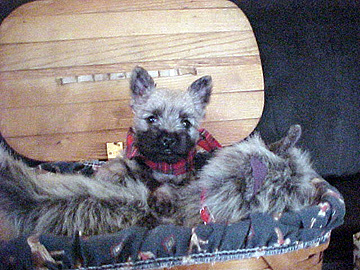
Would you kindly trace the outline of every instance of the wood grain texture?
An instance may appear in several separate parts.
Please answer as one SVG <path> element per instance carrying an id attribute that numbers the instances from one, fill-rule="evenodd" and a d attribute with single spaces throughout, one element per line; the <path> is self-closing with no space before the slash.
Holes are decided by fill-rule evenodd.
<path id="1" fill-rule="evenodd" d="M 74 103 L 58 105 L 52 105 L 3 109 L 2 114 L 1 131 L 4 137 L 10 137 L 36 135 L 91 131 L 92 130 L 98 131 L 103 129 L 107 130 L 122 127 L 129 127 L 132 123 L 132 112 L 127 99 L 115 101 L 106 101 L 86 103 Z M 214 94 L 211 98 L 211 104 L 207 107 L 206 122 L 213 121 L 226 121 L 240 119 L 246 119 L 259 118 L 263 109 L 256 105 L 263 102 L 263 94 L 260 90 L 251 92 L 237 92 L 225 94 Z M 229 110 L 224 110 L 225 106 Z"/>
<path id="2" fill-rule="evenodd" d="M 323 244 L 316 247 L 301 249 L 291 252 L 283 254 L 263 257 L 271 268 L 269 269 L 287 270 L 290 266 L 294 269 L 309 270 L 322 269 L 322 256 L 323 251 L 329 246 L 329 242 Z"/>
<path id="3" fill-rule="evenodd" d="M 237 8 L 232 2 L 221 0 L 198 0 L 194 1 L 184 0 L 154 0 L 150 1 L 146 0 L 139 0 L 135 1 L 131 0 L 109 0 L 87 1 L 81 1 L 65 0 L 61 1 L 53 0 L 47 0 L 45 1 L 37 1 L 33 3 L 24 5 L 15 10 L 11 15 L 12 17 L 39 16 L 49 15 L 53 16 L 57 15 L 72 14 L 98 13 L 115 12 L 121 12 L 145 10 L 155 10 L 162 9 L 160 10 L 182 9 L 225 8 Z"/>
<path id="4" fill-rule="evenodd" d="M 224 57 L 231 57 L 251 55 L 256 55 L 258 52 L 257 45 L 253 37 L 252 31 L 244 31 L 240 32 L 189 33 L 181 34 L 158 35 L 144 36 L 132 36 L 64 41 L 55 41 L 43 43 L 10 44 L 1 46 L 0 57 L 3 61 L 0 65 L 0 71 L 5 71 L 49 68 L 93 65 L 95 63 L 99 65 L 112 64 L 120 62 L 134 62 L 132 63 L 155 61 L 161 61 L 170 59 L 175 60 L 185 60 L 203 58 Z"/>
<path id="5" fill-rule="evenodd" d="M 3 27 L 5 31 L 0 38 L 0 44 L 37 42 L 58 41 L 68 40 L 108 38 L 122 36 L 130 36 L 167 34 L 215 32 L 242 31 L 252 30 L 250 26 L 244 19 L 244 15 L 239 10 L 233 9 L 227 9 L 225 13 L 223 9 L 196 9 L 194 10 L 147 10 L 117 13 L 112 12 L 104 13 L 60 15 L 57 16 L 47 15 L 32 17 L 11 17 L 3 21 Z M 237 23 L 232 23 L 235 19 Z"/>
<path id="6" fill-rule="evenodd" d="M 224 144 L 229 144 L 245 137 L 252 131 L 261 116 L 264 104 L 262 67 L 256 41 L 249 23 L 243 12 L 228 0 L 182 0 L 156 1 L 134 0 L 89 0 L 85 1 L 65 0 L 40 0 L 23 5 L 6 18 L 0 28 L 0 130 L 9 144 L 22 154 L 32 158 L 48 160 L 71 160 L 105 158 L 105 142 L 119 141 L 132 123 L 132 115 L 129 105 L 128 79 L 109 80 L 111 74 L 128 73 L 138 64 L 149 70 L 157 72 L 169 70 L 194 70 L 194 72 L 180 73 L 175 76 L 163 76 L 154 79 L 159 87 L 184 90 L 196 79 L 205 75 L 211 75 L 214 83 L 213 95 L 204 125 Z M 67 77 L 73 83 L 63 84 Z M 103 81 L 94 80 L 101 77 L 108 78 Z M 81 78 L 89 80 L 84 82 Z"/>
<path id="7" fill-rule="evenodd" d="M 267 267 L 267 265 L 262 258 L 248 258 L 250 259 L 236 260 L 232 260 L 223 262 L 211 263 L 205 263 L 196 265 L 186 266 L 175 266 L 177 267 L 158 269 L 159 270 L 194 270 L 248 270 L 271 270 L 271 269 Z"/>
<path id="8" fill-rule="evenodd" d="M 171 268 L 173 270 L 221 270 L 223 269 L 232 270 L 250 269 L 255 270 L 287 270 L 291 269 L 308 270 L 321 270 L 322 264 L 322 260 L 314 265 L 308 264 L 307 261 L 302 261 L 302 256 L 309 258 L 313 260 L 312 258 L 317 258 L 321 257 L 322 252 L 328 247 L 328 242 L 317 247 L 302 249 L 284 254 L 254 258 L 245 259 L 239 260 L 232 260 L 223 262 L 211 263 L 205 264 L 176 266 Z M 274 264 L 269 265 L 269 261 L 274 262 Z M 165 270 L 170 268 L 164 268 L 160 270 Z"/>

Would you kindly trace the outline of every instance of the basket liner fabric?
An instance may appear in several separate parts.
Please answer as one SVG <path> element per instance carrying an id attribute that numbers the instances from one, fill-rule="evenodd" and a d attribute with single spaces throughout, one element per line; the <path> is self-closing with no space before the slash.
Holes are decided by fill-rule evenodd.
<path id="1" fill-rule="evenodd" d="M 171 225 L 162 225 L 150 230 L 140 227 L 132 227 L 113 234 L 94 236 L 88 238 L 76 236 L 72 238 L 47 235 L 39 235 L 39 241 L 52 255 L 54 250 L 59 255 L 53 256 L 56 261 L 61 262 L 61 269 L 70 269 L 80 265 L 92 269 L 149 269 L 214 262 L 263 256 L 281 254 L 304 248 L 317 246 L 329 240 L 331 230 L 343 223 L 345 212 L 345 206 L 341 194 L 333 187 L 324 180 L 319 185 L 324 192 L 321 196 L 320 203 L 297 212 L 287 212 L 278 217 L 260 213 L 253 214 L 247 219 L 235 224 L 215 224 L 201 225 L 195 228 L 190 228 Z M 16 264 L 16 269 L 31 269 L 35 252 L 31 250 L 27 242 L 29 236 L 24 236 L 6 242 L 2 242 L 0 246 L 0 269 L 12 269 Z"/>

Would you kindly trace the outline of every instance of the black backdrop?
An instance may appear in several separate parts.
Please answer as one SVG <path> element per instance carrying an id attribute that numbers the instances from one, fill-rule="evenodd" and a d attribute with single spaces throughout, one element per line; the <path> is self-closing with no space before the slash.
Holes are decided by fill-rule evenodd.
<path id="1" fill-rule="evenodd" d="M 309 150 L 314 161 L 314 165 L 319 173 L 343 193 L 348 210 L 344 225 L 333 232 L 333 240 L 328 252 L 330 260 L 345 260 L 348 264 L 351 260 L 351 234 L 356 231 L 360 231 L 360 111 L 359 57 L 360 29 L 360 1 L 332 0 L 233 0 L 246 14 L 253 28 L 259 46 L 263 67 L 265 83 L 265 110 L 256 130 L 260 131 L 266 141 L 274 141 L 282 137 L 291 124 L 300 123 L 303 128 L 303 136 L 299 144 L 305 149 Z M 0 0 L 1 20 L 17 6 L 30 0 Z"/>
<path id="2" fill-rule="evenodd" d="M 268 140 L 274 140 L 284 133 L 290 124 L 299 123 L 304 127 L 303 139 L 300 143 L 312 153 L 315 165 L 322 175 L 341 175 L 358 173 L 360 169 L 360 86 L 359 81 L 360 3 L 340 1 L 312 1 L 306 0 L 288 1 L 236 1 L 248 17 L 255 33 L 258 42 L 263 64 L 266 95 L 266 106 L 262 120 L 257 128 Z"/>

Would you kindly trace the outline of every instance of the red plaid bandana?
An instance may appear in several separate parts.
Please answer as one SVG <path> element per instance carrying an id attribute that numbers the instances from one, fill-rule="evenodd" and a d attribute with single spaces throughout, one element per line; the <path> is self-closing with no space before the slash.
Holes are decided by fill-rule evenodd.
<path id="1" fill-rule="evenodd" d="M 135 144 L 134 131 L 130 127 L 126 140 L 126 157 L 130 159 L 136 157 L 140 157 L 144 159 L 145 164 L 155 171 L 159 171 L 166 174 L 179 175 L 184 174 L 193 170 L 194 168 L 194 159 L 196 152 L 195 148 L 190 151 L 188 157 L 174 164 L 170 164 L 165 162 L 161 162 L 157 163 L 150 160 L 144 157 L 140 154 L 138 149 Z M 200 129 L 199 132 L 200 137 L 197 145 L 201 147 L 205 150 L 209 152 L 222 147 L 220 143 L 207 131 L 204 129 Z"/>

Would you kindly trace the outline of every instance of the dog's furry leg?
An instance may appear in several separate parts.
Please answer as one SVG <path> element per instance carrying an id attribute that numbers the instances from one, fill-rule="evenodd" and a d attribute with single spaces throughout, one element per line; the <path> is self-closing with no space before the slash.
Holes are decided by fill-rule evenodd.
<path id="1" fill-rule="evenodd" d="M 61 235 L 71 235 L 76 231 L 81 231 L 85 235 L 91 235 L 101 233 L 117 231 L 139 223 L 143 224 L 144 220 L 149 220 L 150 211 L 147 204 L 148 190 L 144 184 L 133 179 L 128 179 L 126 185 L 119 185 L 109 182 L 77 175 L 38 174 L 33 170 L 20 161 L 14 159 L 0 146 L 0 210 L 7 220 L 13 227 L 17 234 L 28 233 L 51 233 Z"/>

